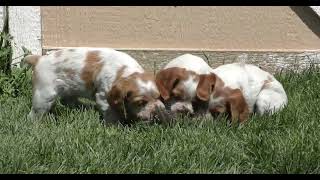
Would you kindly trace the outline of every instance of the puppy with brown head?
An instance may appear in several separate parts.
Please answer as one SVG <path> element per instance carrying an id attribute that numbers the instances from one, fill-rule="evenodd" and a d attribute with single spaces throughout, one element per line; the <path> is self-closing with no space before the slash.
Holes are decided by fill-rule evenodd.
<path id="1" fill-rule="evenodd" d="M 32 65 L 33 69 L 33 91 L 32 108 L 29 114 L 31 118 L 49 112 L 57 97 L 71 101 L 79 97 L 94 99 L 102 112 L 106 122 L 126 122 L 139 119 L 145 121 L 150 121 L 153 117 L 157 115 L 158 109 L 165 109 L 164 105 L 159 99 L 159 93 L 153 76 L 145 72 L 143 68 L 139 65 L 137 61 L 127 54 L 122 52 L 107 48 L 77 48 L 73 49 L 63 49 L 45 56 L 30 55 L 25 58 L 25 62 Z"/>
<path id="2" fill-rule="evenodd" d="M 233 122 L 238 122 L 242 123 L 246 121 L 251 113 L 256 112 L 259 114 L 264 114 L 268 112 L 273 113 L 282 109 L 287 103 L 287 96 L 283 87 L 280 82 L 275 79 L 274 76 L 258 67 L 254 65 L 242 63 L 234 63 L 230 64 L 226 64 L 213 69 L 212 72 L 217 76 L 216 87 L 213 93 L 211 94 L 209 102 L 209 108 L 210 112 L 215 113 L 227 112 L 230 116 Z"/>
<path id="3" fill-rule="evenodd" d="M 239 89 L 233 89 L 225 85 L 222 79 L 214 73 L 212 68 L 203 60 L 199 57 L 188 54 L 185 54 L 174 59 L 167 64 L 164 69 L 158 72 L 156 76 L 156 83 L 160 92 L 161 97 L 166 107 L 176 114 L 180 113 L 184 114 L 201 115 L 213 115 L 223 113 L 227 113 L 234 119 L 240 118 L 240 121 L 244 121 L 247 117 L 247 112 L 246 103 Z"/>
<path id="4" fill-rule="evenodd" d="M 281 84 L 269 73 L 261 69 L 256 66 L 242 63 L 236 63 L 223 65 L 213 69 L 203 60 L 199 57 L 188 54 L 185 54 L 174 59 L 167 64 L 156 76 L 156 82 L 159 89 L 161 97 L 167 108 L 176 113 L 193 113 L 207 114 L 208 112 L 214 115 L 222 113 L 227 113 L 231 119 L 233 123 L 238 122 L 245 122 L 248 118 L 250 113 L 254 112 L 254 106 L 258 114 L 264 114 L 268 112 L 273 113 L 283 108 L 287 103 L 287 96 Z"/>
<path id="5" fill-rule="evenodd" d="M 136 119 L 141 119 L 147 121 L 154 120 L 157 115 L 158 110 L 164 110 L 165 106 L 163 104 L 160 100 L 160 94 L 154 82 L 154 76 L 150 73 L 134 73 L 129 76 L 124 78 L 120 78 L 115 81 L 109 93 L 107 93 L 107 98 L 108 102 L 113 110 L 122 117 L 121 119 L 125 120 L 129 123 Z"/>
<path id="6" fill-rule="evenodd" d="M 167 109 L 168 109 L 175 114 L 188 114 L 192 115 L 197 114 L 207 114 L 208 97 L 209 99 L 208 93 L 210 94 L 214 85 L 215 75 L 210 73 L 211 68 L 200 58 L 196 56 L 190 54 L 186 54 L 176 58 L 171 61 L 161 70 L 157 73 L 156 78 L 156 83 L 160 92 L 161 97 Z"/>

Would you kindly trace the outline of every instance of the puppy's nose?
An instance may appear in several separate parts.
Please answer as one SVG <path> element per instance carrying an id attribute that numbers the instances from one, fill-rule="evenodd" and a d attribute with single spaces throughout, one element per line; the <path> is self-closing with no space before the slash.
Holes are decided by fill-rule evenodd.
<path id="1" fill-rule="evenodd" d="M 189 111 L 185 108 L 181 108 L 176 110 L 178 111 L 176 112 L 181 113 L 187 113 Z"/>
<path id="2" fill-rule="evenodd" d="M 165 105 L 159 100 L 157 100 L 155 104 L 155 110 L 160 109 L 165 109 Z"/>
<path id="3" fill-rule="evenodd" d="M 190 111 L 191 110 L 185 107 L 181 107 L 183 108 L 177 110 L 177 112 L 185 115 L 192 115 L 193 113 L 194 112 Z"/>
<path id="4" fill-rule="evenodd" d="M 165 122 L 170 122 L 173 118 L 173 116 L 166 110 L 164 106 L 159 106 L 161 107 L 157 107 L 156 106 L 155 111 L 156 112 L 152 113 L 152 117 L 154 121 L 162 123 Z"/>

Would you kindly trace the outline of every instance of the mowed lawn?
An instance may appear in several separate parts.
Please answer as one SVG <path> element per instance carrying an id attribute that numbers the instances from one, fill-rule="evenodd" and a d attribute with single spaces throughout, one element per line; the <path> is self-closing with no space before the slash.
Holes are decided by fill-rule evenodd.
<path id="1" fill-rule="evenodd" d="M 41 120 L 32 121 L 25 118 L 31 109 L 31 80 L 29 76 L 26 96 L 2 99 L 0 107 L 0 173 L 320 173 L 320 70 L 316 68 L 297 74 L 292 72 L 275 76 L 283 83 L 289 99 L 289 104 L 283 111 L 271 116 L 252 116 L 247 123 L 241 126 L 230 127 L 222 116 L 215 119 L 205 119 L 197 118 L 191 119 L 181 118 L 171 125 L 151 125 L 137 124 L 131 127 L 118 126 L 106 127 L 99 122 L 99 114 L 93 107 L 76 109 L 63 106 L 59 103 L 54 109 L 54 113 Z"/>

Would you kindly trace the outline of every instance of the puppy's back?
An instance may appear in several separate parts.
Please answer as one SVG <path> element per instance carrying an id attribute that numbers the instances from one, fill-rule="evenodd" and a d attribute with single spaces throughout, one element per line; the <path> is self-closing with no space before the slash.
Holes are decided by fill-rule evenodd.
<path id="1" fill-rule="evenodd" d="M 199 74 L 209 74 L 212 69 L 203 59 L 197 56 L 190 54 L 185 54 L 180 56 L 179 56 L 170 61 L 163 69 L 165 69 L 175 67 L 184 68 L 188 70 L 193 71 Z"/>

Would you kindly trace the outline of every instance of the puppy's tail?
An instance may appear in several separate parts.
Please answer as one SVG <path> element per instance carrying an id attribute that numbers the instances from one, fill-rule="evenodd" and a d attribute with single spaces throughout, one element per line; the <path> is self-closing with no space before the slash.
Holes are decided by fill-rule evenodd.
<path id="1" fill-rule="evenodd" d="M 37 64 L 41 56 L 39 55 L 27 55 L 27 56 L 23 58 L 20 65 L 23 67 L 24 66 L 31 67 L 29 66 L 33 67 Z"/>

